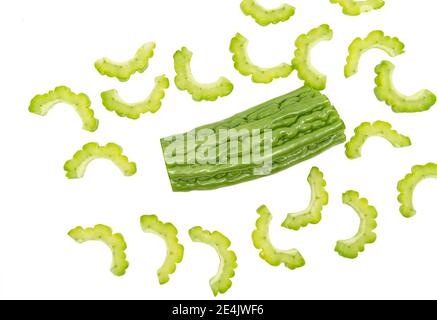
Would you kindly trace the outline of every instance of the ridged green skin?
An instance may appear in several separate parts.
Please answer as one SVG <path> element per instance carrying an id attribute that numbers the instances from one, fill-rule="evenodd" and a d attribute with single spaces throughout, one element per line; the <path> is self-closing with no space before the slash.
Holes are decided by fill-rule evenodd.
<path id="1" fill-rule="evenodd" d="M 299 89 L 261 104 L 224 120 L 195 129 L 196 132 L 202 129 L 208 128 L 214 131 L 218 151 L 221 144 L 226 144 L 230 141 L 220 141 L 218 131 L 222 129 L 249 129 L 272 130 L 272 171 L 268 174 L 273 174 L 313 157 L 334 146 L 343 143 L 346 139 L 344 132 L 345 127 L 336 110 L 327 97 L 316 90 L 307 87 L 303 87 Z M 261 168 L 262 164 L 245 164 L 241 161 L 235 164 L 187 164 L 187 152 L 185 152 L 184 163 L 171 163 L 171 157 L 165 155 L 165 150 L 177 137 L 177 135 L 161 139 L 161 145 L 173 191 L 209 190 L 232 185 L 269 175 L 254 175 L 254 169 Z M 178 135 L 187 138 L 188 133 Z M 220 159 L 219 155 L 214 155 L 215 159 Z M 239 154 L 241 160 L 242 154 Z"/>
<path id="2" fill-rule="evenodd" d="M 247 16 L 251 16 L 258 24 L 262 26 L 266 26 L 270 24 L 275 24 L 289 20 L 295 13 L 295 9 L 292 5 L 285 4 L 273 9 L 267 9 L 262 6 L 258 4 L 256 0 L 243 0 L 240 5 L 242 12 Z"/>
<path id="3" fill-rule="evenodd" d="M 183 258 L 184 254 L 184 247 L 180 244 L 177 236 L 178 232 L 175 226 L 171 223 L 164 223 L 158 219 L 157 215 L 143 215 L 140 219 L 140 223 L 143 231 L 147 233 L 153 233 L 161 237 L 166 243 L 167 249 L 167 253 L 166 258 L 163 264 L 157 273 L 160 285 L 167 283 L 170 280 L 169 275 L 175 272 L 177 264 L 181 262 Z"/>
<path id="4" fill-rule="evenodd" d="M 363 13 L 382 8 L 386 3 L 382 0 L 330 0 L 331 3 L 335 4 L 339 4 L 343 9 L 343 13 L 346 15 L 357 16 Z"/>

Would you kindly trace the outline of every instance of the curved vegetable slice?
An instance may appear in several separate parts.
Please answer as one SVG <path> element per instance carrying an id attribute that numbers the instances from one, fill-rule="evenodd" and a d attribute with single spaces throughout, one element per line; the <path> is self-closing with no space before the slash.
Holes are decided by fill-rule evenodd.
<path id="1" fill-rule="evenodd" d="M 404 53 L 405 44 L 396 37 L 385 36 L 383 32 L 379 30 L 376 30 L 369 33 L 365 39 L 357 38 L 353 40 L 349 47 L 348 52 L 347 62 L 344 69 L 344 74 L 347 79 L 358 72 L 358 67 L 361 56 L 366 52 L 372 49 L 380 49 L 386 52 L 389 56 L 394 57 Z"/>
<path id="2" fill-rule="evenodd" d="M 83 129 L 92 132 L 97 130 L 99 122 L 94 116 L 94 111 L 90 108 L 91 102 L 89 98 L 86 94 L 82 93 L 77 94 L 71 91 L 71 89 L 65 86 L 58 86 L 53 90 L 41 95 L 37 95 L 30 101 L 29 112 L 43 116 L 45 116 L 53 106 L 59 103 L 65 103 L 71 105 L 79 115 L 83 123 Z"/>
<path id="3" fill-rule="evenodd" d="M 204 84 L 196 81 L 192 73 L 190 65 L 193 53 L 184 47 L 182 49 L 177 51 L 174 55 L 174 67 L 176 72 L 175 83 L 180 90 L 184 90 L 190 93 L 195 101 L 200 101 L 205 100 L 210 101 L 214 101 L 221 97 L 228 96 L 233 90 L 233 85 L 227 78 L 221 77 L 214 83 Z"/>
<path id="4" fill-rule="evenodd" d="M 232 38 L 230 46 L 230 50 L 233 54 L 234 68 L 241 74 L 245 76 L 251 76 L 253 82 L 258 83 L 269 83 L 278 78 L 284 78 L 288 77 L 291 73 L 293 69 L 291 65 L 284 63 L 277 65 L 279 66 L 268 68 L 263 68 L 256 65 L 251 61 L 249 57 L 247 52 L 247 48 L 249 43 L 248 39 L 239 33 L 238 33 Z"/>
<path id="5" fill-rule="evenodd" d="M 317 90 L 323 90 L 326 86 L 326 76 L 315 69 L 311 62 L 310 56 L 311 50 L 315 45 L 322 41 L 327 41 L 331 40 L 333 36 L 333 32 L 327 24 L 322 25 L 313 29 L 306 34 L 303 34 L 298 37 L 295 43 L 296 48 L 295 52 L 295 56 L 292 62 L 293 68 L 297 70 L 299 78 L 305 82 L 305 85 L 309 86 Z"/>
<path id="6" fill-rule="evenodd" d="M 377 211 L 373 206 L 369 205 L 368 200 L 364 198 L 360 198 L 359 193 L 355 191 L 348 191 L 343 194 L 343 203 L 354 208 L 360 219 L 360 225 L 357 234 L 353 237 L 347 240 L 341 240 L 337 242 L 335 249 L 340 255 L 346 258 L 353 259 L 357 258 L 359 253 L 364 251 L 366 244 L 370 244 L 375 242 L 377 237 L 373 231 L 377 226 L 376 220 L 377 216 Z"/>
<path id="7" fill-rule="evenodd" d="M 258 24 L 262 26 L 266 26 L 270 24 L 275 24 L 289 20 L 295 13 L 295 8 L 287 4 L 284 4 L 274 9 L 267 9 L 262 6 L 258 4 L 256 0 L 243 0 L 240 5 L 242 12 L 247 16 L 251 16 Z"/>
<path id="8" fill-rule="evenodd" d="M 310 185 L 311 189 L 311 198 L 310 202 L 308 206 L 305 210 L 295 213 L 289 213 L 286 218 L 282 225 L 284 227 L 290 229 L 297 230 L 310 224 L 316 224 L 320 222 L 322 217 L 321 215 L 323 206 L 328 204 L 329 197 L 327 192 L 325 188 L 326 186 L 326 182 L 323 177 L 323 174 L 318 167 L 313 167 L 310 172 L 308 176 L 307 180 Z"/>
<path id="9" fill-rule="evenodd" d="M 232 285 L 231 277 L 234 277 L 237 266 L 237 258 L 235 252 L 229 249 L 231 244 L 230 240 L 218 231 L 210 232 L 202 229 L 201 227 L 197 226 L 189 230 L 189 234 L 192 240 L 191 241 L 204 243 L 211 246 L 216 250 L 220 260 L 220 265 L 217 273 L 209 282 L 214 295 L 216 296 L 220 293 L 225 293 Z"/>
<path id="10" fill-rule="evenodd" d="M 430 178 L 437 178 L 437 164 L 433 163 L 429 163 L 425 165 L 417 165 L 413 167 L 411 173 L 408 174 L 398 183 L 397 188 L 399 192 L 398 200 L 401 205 L 400 207 L 400 211 L 403 216 L 407 218 L 413 217 L 416 213 L 413 203 L 413 192 L 416 187 L 422 180 Z"/>
<path id="11" fill-rule="evenodd" d="M 395 67 L 390 61 L 384 61 L 375 68 L 377 76 L 375 79 L 376 88 L 375 89 L 375 94 L 378 100 L 385 102 L 387 105 L 391 106 L 393 111 L 399 113 L 405 113 L 420 112 L 428 110 L 436 103 L 436 98 L 435 94 L 428 90 L 422 90 L 411 96 L 404 95 L 395 88 L 392 81 L 392 77 Z"/>
<path id="12" fill-rule="evenodd" d="M 124 275 L 129 264 L 126 258 L 125 250 L 127 246 L 123 236 L 119 233 L 113 234 L 111 228 L 105 225 L 99 224 L 92 228 L 87 228 L 85 229 L 79 226 L 69 231 L 68 235 L 77 242 L 81 243 L 89 241 L 101 241 L 107 245 L 111 249 L 112 253 L 112 260 L 111 271 L 114 275 L 119 276 Z"/>
<path id="13" fill-rule="evenodd" d="M 305 265 L 305 260 L 297 249 L 285 250 L 279 250 L 272 245 L 269 234 L 269 226 L 272 219 L 272 215 L 266 206 L 262 205 L 257 211 L 259 217 L 256 222 L 256 230 L 252 234 L 252 240 L 255 248 L 261 250 L 259 256 L 268 263 L 273 266 L 277 266 L 284 264 L 288 268 L 292 270 L 301 267 Z"/>
<path id="14" fill-rule="evenodd" d="M 184 253 L 184 248 L 179 242 L 177 235 L 178 232 L 174 225 L 170 223 L 164 223 L 160 221 L 156 215 L 143 215 L 140 219 L 140 223 L 142 228 L 144 232 L 152 233 L 156 234 L 165 240 L 167 247 L 167 255 L 165 260 L 163 264 L 157 273 L 159 281 L 161 285 L 166 283 L 170 280 L 169 275 L 176 271 L 176 265 L 182 261 Z"/>
<path id="15" fill-rule="evenodd" d="M 368 138 L 377 136 L 382 137 L 391 143 L 394 147 L 399 148 L 404 147 L 411 146 L 411 141 L 409 137 L 399 134 L 397 131 L 393 130 L 391 124 L 383 121 L 377 121 L 372 124 L 368 122 L 363 123 L 355 129 L 355 134 L 345 146 L 346 152 L 346 156 L 350 159 L 355 159 L 361 157 L 361 151 L 362 147 Z"/>
<path id="16" fill-rule="evenodd" d="M 149 112 L 155 113 L 159 110 L 162 104 L 162 100 L 165 96 L 165 91 L 169 86 L 169 79 L 164 75 L 155 78 L 155 86 L 148 98 L 140 102 L 130 103 L 125 102 L 119 95 L 118 91 L 114 89 L 107 91 L 101 93 L 102 102 L 106 109 L 110 111 L 114 111 L 121 117 L 127 117 L 131 119 L 138 119 L 143 114 Z"/>
<path id="17" fill-rule="evenodd" d="M 382 0 L 330 0 L 331 3 L 335 4 L 339 4 L 343 9 L 343 13 L 346 15 L 355 16 L 359 15 L 363 13 L 382 8 L 386 3 Z"/>
<path id="18" fill-rule="evenodd" d="M 141 73 L 145 71 L 149 65 L 149 60 L 153 57 L 156 44 L 152 42 L 147 43 L 140 47 L 132 58 L 124 62 L 116 62 L 109 59 L 105 58 L 100 59 L 95 62 L 95 67 L 100 74 L 105 75 L 109 77 L 116 77 L 120 81 L 128 81 L 131 76 L 132 75 L 137 72 Z"/>
<path id="19" fill-rule="evenodd" d="M 64 166 L 67 178 L 71 179 L 82 178 L 89 163 L 96 159 L 106 159 L 110 160 L 122 171 L 125 176 L 131 176 L 136 173 L 136 165 L 134 162 L 130 162 L 126 156 L 122 154 L 122 148 L 118 145 L 114 143 L 109 143 L 105 146 L 101 146 L 94 142 L 84 144 L 83 148 L 75 153 L 72 159 L 67 161 Z"/>

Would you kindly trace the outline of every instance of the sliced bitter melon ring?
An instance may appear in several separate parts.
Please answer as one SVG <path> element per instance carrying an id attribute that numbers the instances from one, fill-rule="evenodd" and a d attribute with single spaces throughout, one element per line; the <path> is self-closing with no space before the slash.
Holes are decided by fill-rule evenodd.
<path id="1" fill-rule="evenodd" d="M 176 271 L 176 265 L 182 261 L 184 254 L 184 248 L 179 242 L 177 235 L 178 232 L 174 225 L 170 223 L 164 223 L 160 221 L 156 215 L 143 215 L 140 219 L 140 223 L 143 231 L 156 234 L 165 240 L 167 248 L 167 253 L 166 258 L 163 264 L 160 268 L 157 273 L 160 285 L 167 283 L 170 280 L 169 275 Z"/>
<path id="2" fill-rule="evenodd" d="M 399 148 L 404 147 L 411 146 L 411 141 L 409 137 L 399 134 L 397 131 L 393 130 L 391 124 L 383 121 L 377 121 L 372 124 L 368 122 L 363 123 L 354 130 L 355 134 L 345 146 L 346 156 L 350 159 L 355 159 L 361 157 L 361 151 L 362 147 L 368 138 L 377 136 L 382 137 L 391 143 L 394 147 Z"/>
<path id="3" fill-rule="evenodd" d="M 98 224 L 93 228 L 87 228 L 85 229 L 79 226 L 69 231 L 68 235 L 77 242 L 81 243 L 89 241 L 101 241 L 107 245 L 111 249 L 112 253 L 112 260 L 111 271 L 114 275 L 119 276 L 124 275 L 129 264 L 126 258 L 125 250 L 127 246 L 123 236 L 119 233 L 113 234 L 111 228 L 102 224 Z"/>
<path id="4" fill-rule="evenodd" d="M 89 98 L 86 94 L 82 93 L 77 94 L 71 91 L 71 89 L 65 86 L 58 86 L 53 90 L 41 95 L 37 95 L 30 101 L 29 112 L 43 116 L 47 115 L 47 114 L 53 106 L 59 103 L 65 103 L 71 105 L 79 115 L 83 123 L 83 129 L 92 132 L 97 130 L 99 122 L 94 116 L 94 111 L 90 108 L 91 102 Z"/>
<path id="5" fill-rule="evenodd" d="M 112 161 L 122 172 L 126 176 L 131 176 L 136 173 L 136 165 L 134 162 L 130 162 L 126 156 L 122 154 L 122 148 L 118 145 L 114 143 L 109 143 L 105 146 L 101 146 L 94 142 L 84 144 L 83 148 L 75 153 L 72 159 L 67 161 L 64 166 L 67 178 L 71 179 L 82 178 L 89 163 L 96 159 L 107 159 Z"/>
<path id="6" fill-rule="evenodd" d="M 362 13 L 368 12 L 382 8 L 386 3 L 382 0 L 330 0 L 330 2 L 334 4 L 339 4 L 343 8 L 343 12 L 345 15 L 356 16 Z"/>
<path id="7" fill-rule="evenodd" d="M 325 75 L 319 72 L 311 63 L 311 49 L 321 41 L 327 41 L 331 40 L 333 36 L 333 32 L 327 24 L 324 24 L 311 30 L 307 34 L 303 34 L 298 37 L 295 43 L 296 48 L 292 62 L 293 68 L 297 70 L 299 78 L 305 82 L 305 85 L 309 86 L 317 90 L 324 90 L 326 87 L 326 83 L 327 79 Z"/>
<path id="8" fill-rule="evenodd" d="M 282 225 L 283 227 L 294 230 L 298 231 L 301 227 L 305 227 L 309 224 L 316 224 L 320 222 L 322 217 L 321 215 L 323 207 L 328 204 L 329 197 L 327 192 L 325 188 L 326 186 L 326 182 L 323 177 L 323 173 L 317 167 L 313 167 L 310 172 L 308 176 L 307 180 L 310 185 L 311 189 L 311 198 L 310 202 L 308 206 L 305 210 L 295 213 L 289 213 L 286 218 Z"/>
<path id="9" fill-rule="evenodd" d="M 177 51 L 174 55 L 174 67 L 176 72 L 175 83 L 178 89 L 188 91 L 196 102 L 204 100 L 210 101 L 214 101 L 221 97 L 228 96 L 233 90 L 233 85 L 226 77 L 220 77 L 216 82 L 204 84 L 205 83 L 199 83 L 194 77 L 192 73 L 191 66 L 192 52 L 187 49 L 184 46 L 182 49 Z"/>
<path id="10" fill-rule="evenodd" d="M 295 13 L 295 7 L 285 4 L 273 9 L 267 9 L 262 6 L 258 4 L 256 0 L 243 0 L 240 5 L 242 12 L 247 16 L 251 16 L 258 24 L 262 26 L 266 26 L 270 24 L 275 24 L 289 20 Z"/>
<path id="11" fill-rule="evenodd" d="M 259 217 L 256 222 L 256 228 L 252 235 L 252 240 L 255 247 L 260 250 L 259 256 L 268 263 L 273 266 L 277 266 L 284 264 L 288 268 L 292 270 L 305 266 L 305 260 L 297 249 L 285 250 L 279 250 L 272 245 L 269 234 L 269 226 L 272 219 L 272 215 L 266 206 L 262 205 L 257 211 Z"/>
<path id="12" fill-rule="evenodd" d="M 237 258 L 235 252 L 229 249 L 231 244 L 230 240 L 218 231 L 211 232 L 204 230 L 200 226 L 189 229 L 189 235 L 194 242 L 200 242 L 211 246 L 216 250 L 220 260 L 220 265 L 217 273 L 209 282 L 214 296 L 216 296 L 220 293 L 225 293 L 232 285 L 231 277 L 234 277 L 237 266 Z"/>
<path id="13" fill-rule="evenodd" d="M 141 73 L 145 71 L 149 65 L 149 60 L 153 57 L 156 44 L 152 42 L 145 44 L 138 49 L 133 58 L 130 59 L 124 62 L 116 62 L 109 59 L 105 58 L 100 59 L 95 62 L 95 67 L 100 74 L 105 75 L 109 77 L 116 77 L 120 81 L 128 81 L 131 76 L 132 75 L 137 72 Z"/>
<path id="14" fill-rule="evenodd" d="M 429 163 L 425 165 L 417 165 L 413 167 L 411 173 L 408 174 L 398 183 L 397 188 L 399 192 L 398 200 L 401 205 L 400 207 L 400 211 L 403 216 L 407 218 L 413 217 L 416 213 L 413 203 L 413 194 L 414 190 L 419 183 L 425 179 L 432 178 L 437 178 L 437 164 L 433 163 Z"/>
<path id="15" fill-rule="evenodd" d="M 373 231 L 377 226 L 376 220 L 377 216 L 377 212 L 375 208 L 369 204 L 367 199 L 359 197 L 359 193 L 355 191 L 348 191 L 343 194 L 343 203 L 353 208 L 360 218 L 360 224 L 359 229 L 355 236 L 347 240 L 343 240 L 337 241 L 335 249 L 340 255 L 346 258 L 353 259 L 357 258 L 359 253 L 364 251 L 366 244 L 370 244 L 375 242 L 377 237 Z"/>
<path id="16" fill-rule="evenodd" d="M 269 68 L 263 68 L 256 65 L 251 61 L 248 55 L 247 49 L 249 42 L 244 36 L 238 33 L 232 38 L 230 46 L 230 50 L 233 54 L 234 68 L 241 74 L 245 76 L 251 76 L 253 82 L 258 83 L 269 83 L 278 78 L 284 78 L 288 77 L 291 73 L 293 69 L 291 65 L 284 63 L 280 64 L 277 66 Z"/>
<path id="17" fill-rule="evenodd" d="M 104 105 L 107 110 L 116 112 L 121 117 L 127 117 L 131 119 L 138 119 L 143 114 L 148 112 L 155 113 L 161 108 L 162 100 L 165 96 L 165 91 L 169 86 L 169 81 L 165 74 L 156 78 L 155 79 L 155 87 L 147 98 L 141 102 L 131 103 L 125 102 L 119 95 L 118 91 L 114 89 L 107 91 L 101 93 L 102 104 Z"/>
<path id="18" fill-rule="evenodd" d="M 396 37 L 385 36 L 383 32 L 379 30 L 376 30 L 369 33 L 365 39 L 357 38 L 353 40 L 349 47 L 348 52 L 347 62 L 344 69 L 344 74 L 346 78 L 348 78 L 357 73 L 360 59 L 363 54 L 368 51 L 372 49 L 380 49 L 386 52 L 389 56 L 394 57 L 403 54 L 404 52 L 405 45 Z"/>
<path id="19" fill-rule="evenodd" d="M 375 81 L 376 87 L 374 91 L 376 96 L 379 100 L 384 102 L 391 107 L 394 112 L 401 113 L 409 113 L 427 111 L 436 103 L 436 98 L 435 94 L 428 90 L 422 90 L 411 96 L 406 96 L 398 91 L 393 84 L 392 77 L 395 67 L 390 61 L 384 61 L 375 68 L 376 75 Z"/>

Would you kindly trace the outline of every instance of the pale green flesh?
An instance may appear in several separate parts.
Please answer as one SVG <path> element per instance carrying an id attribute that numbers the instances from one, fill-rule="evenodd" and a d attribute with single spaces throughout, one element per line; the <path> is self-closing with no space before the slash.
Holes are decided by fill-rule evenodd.
<path id="1" fill-rule="evenodd" d="M 170 223 L 164 223 L 160 221 L 156 215 L 143 215 L 140 219 L 140 223 L 142 228 L 144 232 L 153 233 L 161 237 L 165 241 L 167 249 L 167 253 L 166 258 L 163 264 L 157 272 L 158 278 L 161 285 L 166 283 L 170 280 L 169 275 L 175 272 L 177 264 L 181 262 L 183 258 L 184 254 L 184 248 L 179 242 L 177 236 L 178 232 L 174 225 Z"/>
<path id="2" fill-rule="evenodd" d="M 255 0 L 243 0 L 240 5 L 242 12 L 247 16 L 251 16 L 258 24 L 262 26 L 266 26 L 270 24 L 275 24 L 289 20 L 295 13 L 295 8 L 287 4 L 283 4 L 277 8 L 271 9 L 267 9 L 262 6 Z"/>
<path id="3" fill-rule="evenodd" d="M 60 103 L 65 103 L 71 105 L 79 115 L 83 123 L 83 129 L 92 132 L 96 131 L 99 123 L 94 115 L 94 111 L 90 108 L 91 102 L 88 96 L 83 93 L 77 94 L 71 91 L 71 89 L 65 86 L 58 86 L 53 90 L 41 95 L 37 95 L 30 101 L 29 110 L 32 113 L 44 116 L 49 112 L 52 107 Z"/>
<path id="4" fill-rule="evenodd" d="M 355 129 L 355 133 L 353 137 L 346 143 L 345 148 L 346 156 L 350 159 L 356 159 L 361 157 L 361 151 L 363 146 L 369 137 L 381 137 L 385 139 L 392 144 L 393 147 L 398 148 L 406 147 L 411 146 L 411 141 L 409 137 L 402 135 L 396 131 L 392 129 L 391 124 L 383 121 L 377 121 L 372 124 L 368 122 L 363 123 Z"/>
<path id="5" fill-rule="evenodd" d="M 382 8 L 386 3 L 382 0 L 330 0 L 330 2 L 334 4 L 339 4 L 343 8 L 343 12 L 345 15 L 356 16 L 366 12 L 368 12 Z"/>
<path id="6" fill-rule="evenodd" d="M 109 143 L 105 146 L 100 146 L 96 143 L 92 142 L 84 145 L 82 149 L 75 153 L 72 159 L 67 161 L 64 166 L 67 178 L 72 179 L 82 178 L 83 177 L 87 167 L 90 162 L 96 159 L 107 159 L 112 161 L 122 172 L 126 176 L 131 176 L 136 173 L 136 165 L 134 162 L 130 162 L 126 156 L 122 154 L 122 148 L 116 144 L 112 143 Z"/>
<path id="7" fill-rule="evenodd" d="M 297 249 L 283 250 L 279 250 L 272 245 L 269 234 L 269 226 L 272 219 L 272 215 L 266 206 L 261 206 L 257 211 L 259 217 L 256 222 L 256 228 L 252 235 L 252 240 L 255 247 L 260 250 L 259 256 L 268 263 L 273 266 L 277 266 L 284 264 L 288 268 L 292 270 L 305 266 L 305 260 Z"/>
<path id="8" fill-rule="evenodd" d="M 374 91 L 376 96 L 379 100 L 384 102 L 391 107 L 394 112 L 401 113 L 406 113 L 421 112 L 429 110 L 436 102 L 436 98 L 435 94 L 428 90 L 422 90 L 411 96 L 407 96 L 399 92 L 395 87 L 393 83 L 392 77 L 395 67 L 390 61 L 382 61 L 375 69 L 376 75 L 375 81 L 376 87 Z"/>
<path id="9" fill-rule="evenodd" d="M 101 241 L 107 245 L 111 249 L 112 255 L 112 260 L 111 271 L 114 275 L 119 276 L 124 275 L 129 264 L 126 258 L 125 250 L 127 247 L 126 243 L 123 237 L 120 233 L 113 234 L 111 228 L 107 226 L 99 224 L 92 228 L 87 228 L 77 227 L 69 231 L 68 235 L 77 242 L 81 243 L 89 241 Z"/>
<path id="10" fill-rule="evenodd" d="M 301 227 L 305 227 L 309 224 L 316 224 L 320 222 L 322 217 L 321 213 L 324 206 L 328 204 L 329 197 L 327 192 L 325 188 L 326 186 L 326 182 L 323 178 L 323 174 L 317 167 L 313 167 L 311 170 L 307 180 L 311 188 L 311 198 L 310 202 L 308 206 L 305 210 L 295 213 L 289 213 L 286 218 L 282 225 L 283 227 L 294 230 L 298 231 Z"/>
<path id="11" fill-rule="evenodd" d="M 210 287 L 215 297 L 220 293 L 225 293 L 232 285 L 231 277 L 234 277 L 237 266 L 237 258 L 235 252 L 229 249 L 231 243 L 227 237 L 217 231 L 211 232 L 204 230 L 200 227 L 195 227 L 189 230 L 189 234 L 192 240 L 191 241 L 204 243 L 213 247 L 216 251 L 220 259 L 219 269 L 215 276 L 210 279 Z"/>
<path id="12" fill-rule="evenodd" d="M 305 82 L 305 85 L 309 86 L 317 90 L 324 90 L 326 87 L 326 83 L 327 79 L 325 75 L 318 71 L 311 63 L 311 51 L 313 47 L 322 41 L 327 41 L 331 40 L 333 36 L 333 32 L 328 25 L 324 24 L 311 30 L 307 34 L 303 34 L 298 37 L 295 43 L 296 48 L 292 62 L 293 68 L 297 70 L 299 78 Z"/>
<path id="13" fill-rule="evenodd" d="M 256 65 L 251 61 L 248 55 L 247 49 L 249 42 L 244 36 L 239 33 L 237 33 L 231 41 L 230 50 L 233 54 L 234 68 L 241 74 L 245 76 L 251 76 L 253 82 L 258 83 L 271 83 L 275 79 L 280 78 L 284 78 L 288 77 L 291 73 L 293 69 L 291 65 L 283 63 L 277 66 L 269 68 L 263 68 Z"/>
<path id="14" fill-rule="evenodd" d="M 175 83 L 178 89 L 187 91 L 195 101 L 200 101 L 204 100 L 209 101 L 214 101 L 221 97 L 229 96 L 233 90 L 233 85 L 227 78 L 221 77 L 214 83 L 199 83 L 194 77 L 192 73 L 191 66 L 192 52 L 187 49 L 184 46 L 182 49 L 177 51 L 174 55 L 174 67 L 176 72 Z"/>
<path id="15" fill-rule="evenodd" d="M 108 58 L 104 58 L 100 59 L 95 62 L 95 67 L 100 74 L 105 75 L 109 77 L 114 77 L 121 81 L 128 81 L 133 74 L 137 72 L 141 73 L 145 71 L 149 65 L 149 60 L 154 56 L 155 43 L 151 42 L 145 44 L 138 49 L 135 54 L 134 57 L 124 62 L 117 62 L 112 60 Z"/>
<path id="16" fill-rule="evenodd" d="M 383 32 L 379 30 L 376 30 L 369 33 L 365 39 L 357 38 L 351 43 L 349 47 L 348 52 L 347 62 L 344 69 L 344 73 L 346 78 L 350 77 L 358 72 L 358 67 L 361 56 L 366 52 L 372 49 L 378 49 L 382 50 L 388 54 L 389 56 L 394 57 L 404 53 L 405 46 L 397 37 L 393 37 L 385 36 Z"/>
<path id="17" fill-rule="evenodd" d="M 425 179 L 432 178 L 437 179 L 437 164 L 433 163 L 429 163 L 425 165 L 417 165 L 413 167 L 411 173 L 407 174 L 398 184 L 397 188 L 399 192 L 398 200 L 400 204 L 400 211 L 403 216 L 407 218 L 413 217 L 416 213 L 413 203 L 413 194 L 416 187 L 419 183 Z"/>
<path id="18" fill-rule="evenodd" d="M 101 94 L 102 103 L 107 110 L 116 112 L 121 117 L 125 117 L 136 120 L 143 114 L 149 112 L 154 113 L 158 111 L 162 105 L 162 101 L 165 96 L 165 91 L 169 86 L 169 79 L 164 75 L 155 78 L 155 86 L 149 96 L 143 101 L 132 103 L 125 102 L 119 95 L 116 89 L 103 92 Z"/>
<path id="19" fill-rule="evenodd" d="M 358 231 L 354 237 L 346 240 L 338 240 L 335 249 L 340 255 L 346 258 L 353 259 L 357 258 L 360 252 L 363 252 L 366 244 L 370 244 L 375 242 L 377 237 L 373 231 L 377 226 L 376 220 L 377 216 L 377 212 L 375 208 L 369 204 L 367 199 L 359 197 L 359 193 L 355 191 L 348 191 L 343 194 L 343 203 L 353 208 L 360 218 L 360 225 Z"/>

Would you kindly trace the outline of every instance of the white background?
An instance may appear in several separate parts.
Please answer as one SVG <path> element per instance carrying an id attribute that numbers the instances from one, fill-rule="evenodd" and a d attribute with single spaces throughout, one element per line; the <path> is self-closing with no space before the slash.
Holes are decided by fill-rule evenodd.
<path id="1" fill-rule="evenodd" d="M 363 56 L 358 74 L 347 81 L 342 75 L 349 43 L 357 36 L 363 37 L 377 28 L 404 41 L 407 53 L 392 60 L 397 66 L 394 80 L 398 88 L 408 94 L 424 88 L 436 91 L 437 54 L 435 40 L 437 2 L 432 0 L 399 1 L 389 0 L 382 10 L 357 17 L 343 16 L 340 7 L 325 0 L 292 0 L 297 9 L 295 17 L 280 25 L 261 27 L 240 12 L 238 0 L 84 1 L 20 0 L 0 2 L 1 57 L 0 176 L 0 298 L 114 298 L 155 299 L 168 298 L 213 299 L 207 280 L 216 273 L 218 259 L 213 248 L 190 241 L 187 230 L 196 224 L 210 230 L 219 230 L 231 239 L 239 264 L 232 288 L 221 299 L 379 298 L 437 298 L 436 203 L 437 184 L 431 180 L 423 182 L 414 193 L 417 216 L 407 221 L 398 211 L 396 184 L 414 165 L 437 160 L 437 107 L 422 114 L 395 114 L 373 96 L 374 66 L 387 56 L 377 50 Z M 236 186 L 208 192 L 172 193 L 160 150 L 159 138 L 217 120 L 302 86 L 296 74 L 268 85 L 255 84 L 234 70 L 228 45 L 237 31 L 250 39 L 249 51 L 254 62 L 267 67 L 291 60 L 296 36 L 323 23 L 329 23 L 335 34 L 333 41 L 317 45 L 312 56 L 315 65 L 329 77 L 326 93 L 337 107 L 347 126 L 348 137 L 362 121 L 385 120 L 412 139 L 413 148 L 395 149 L 382 139 L 372 139 L 364 146 L 362 159 L 348 161 L 341 145 L 316 158 L 273 176 Z M 209 82 L 223 74 L 235 83 L 234 93 L 216 102 L 195 103 L 187 93 L 177 90 L 173 83 L 159 112 L 134 121 L 119 117 L 103 108 L 99 96 L 101 91 L 116 88 L 127 101 L 142 100 L 152 89 L 154 76 L 164 74 L 174 78 L 172 54 L 183 45 L 193 51 L 193 71 L 200 81 Z M 337 240 L 351 237 L 358 227 L 358 216 L 341 202 L 341 193 L 354 188 L 379 210 L 377 241 L 355 260 L 343 259 L 333 250 Z M 66 180 L 62 165 L 84 144 L 91 141 L 118 143 L 138 166 L 138 174 L 127 179 L 108 161 L 95 161 L 89 166 L 84 179 Z M 36 93 L 42 93 L 62 84 L 89 95 L 101 124 L 97 132 L 89 133 L 81 129 L 80 119 L 71 107 L 63 105 L 56 106 L 45 118 L 27 112 L 29 102 Z M 274 215 L 271 238 L 278 248 L 298 248 L 307 261 L 306 266 L 296 271 L 270 266 L 259 257 L 251 242 L 251 234 L 257 217 L 256 208 L 265 203 Z M 139 225 L 141 214 L 155 214 L 177 226 L 186 251 L 185 257 L 168 284 L 160 286 L 155 275 L 165 256 L 164 242 L 156 236 L 143 233 Z M 101 243 L 77 244 L 66 235 L 69 230 L 79 225 L 87 227 L 99 223 L 107 224 L 125 236 L 130 266 L 125 276 L 118 278 L 109 273 L 110 251 Z M 331 199 L 320 224 L 295 232 L 279 227 L 286 214 L 306 207 L 310 194 L 306 178 L 313 165 L 320 167 L 326 178 Z M 128 59 L 141 44 L 155 40 L 157 48 L 148 70 L 125 83 L 99 75 L 93 67 L 94 60 L 105 56 L 120 60 Z M 279 5 L 283 0 L 263 1 L 266 6 Z"/>

